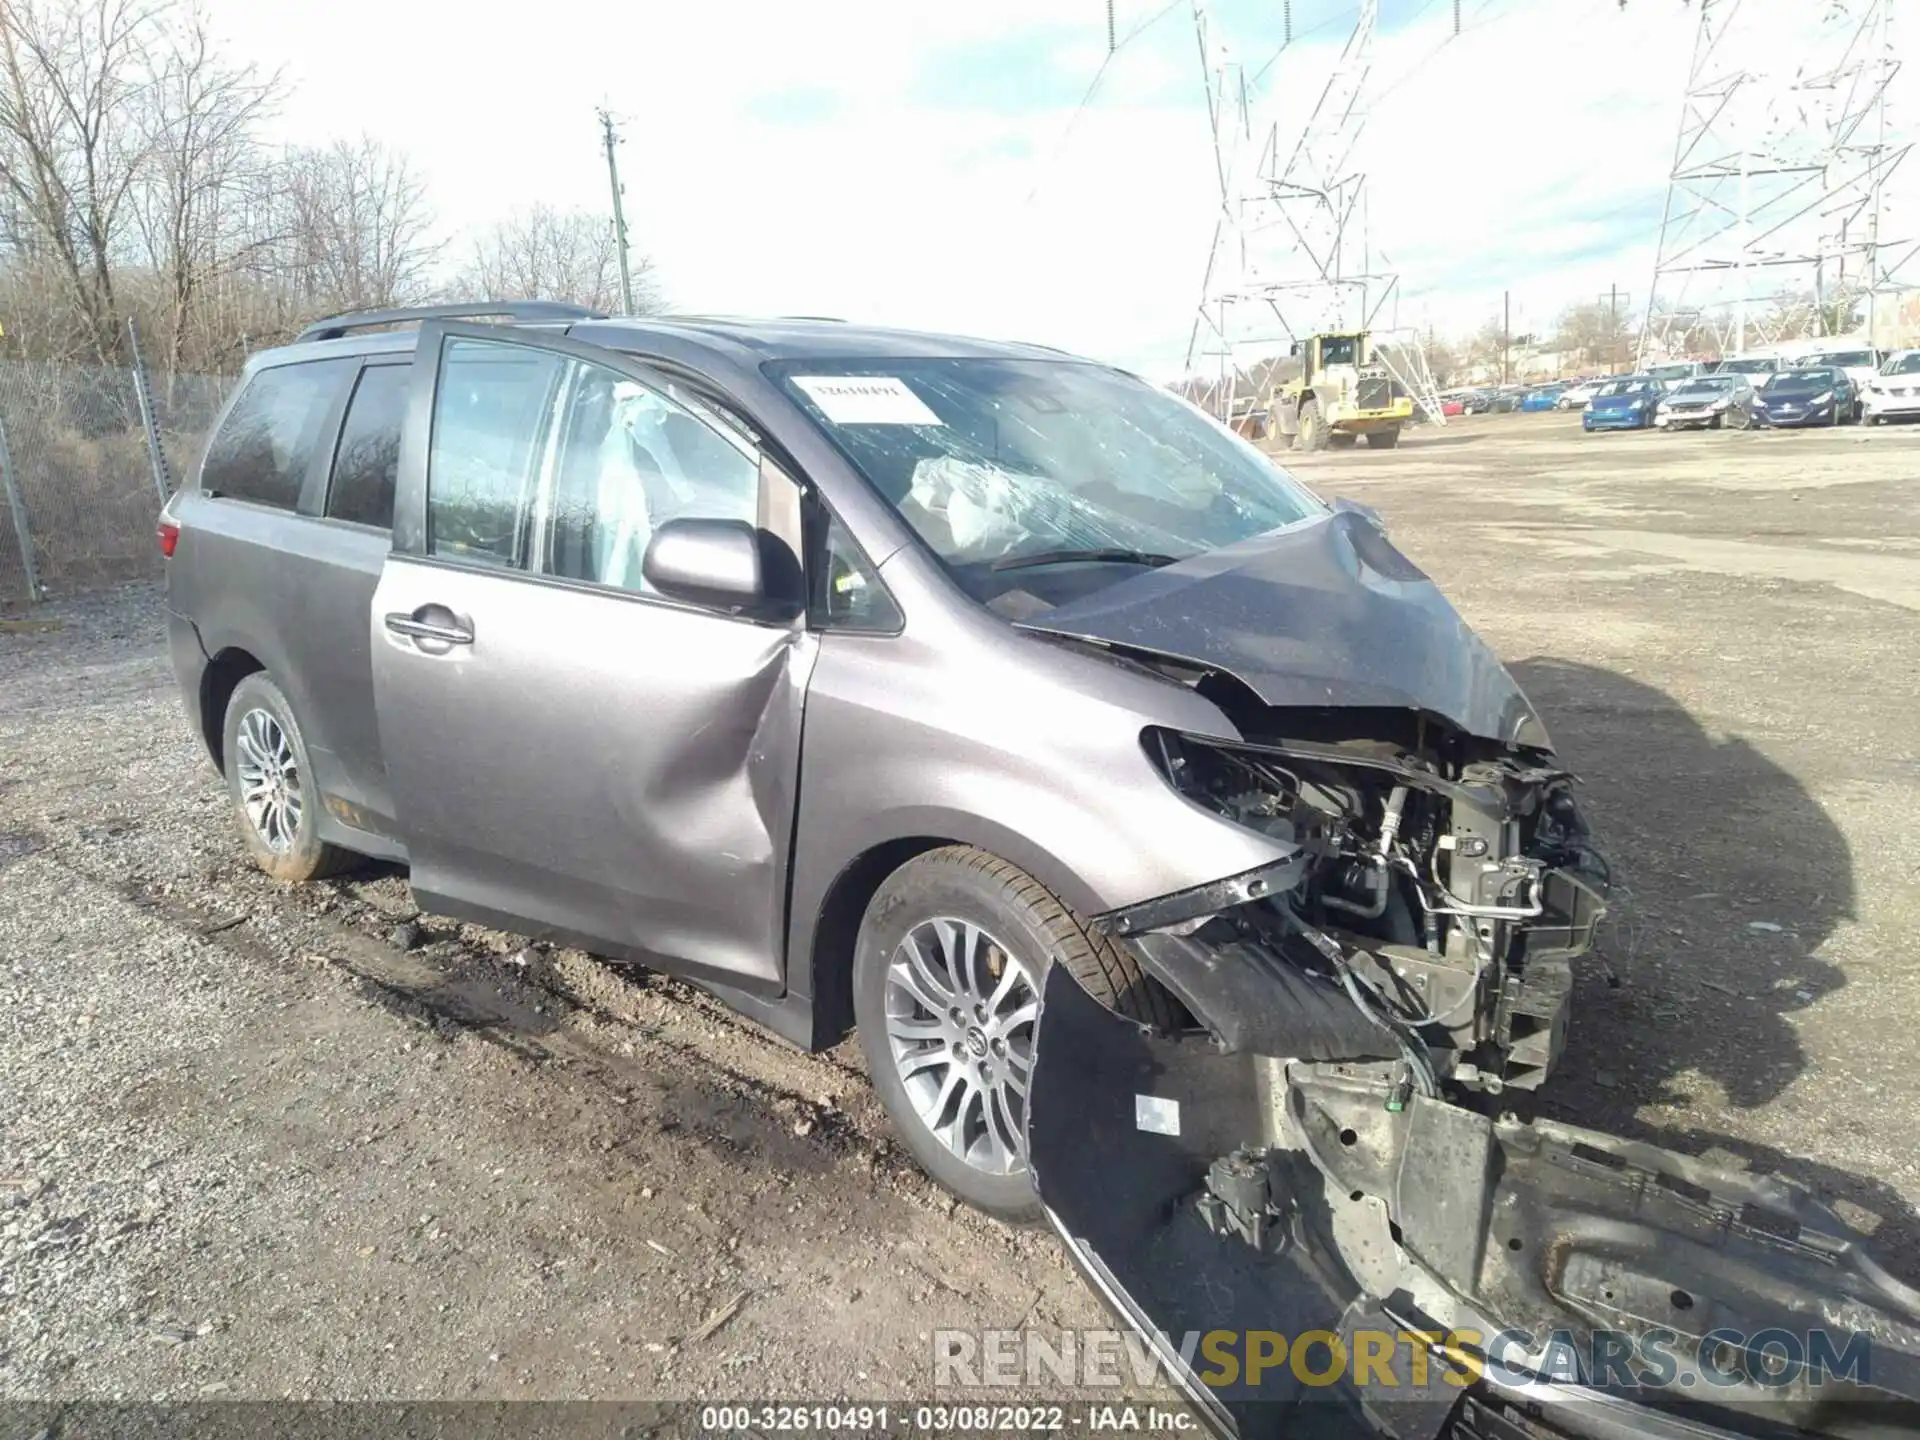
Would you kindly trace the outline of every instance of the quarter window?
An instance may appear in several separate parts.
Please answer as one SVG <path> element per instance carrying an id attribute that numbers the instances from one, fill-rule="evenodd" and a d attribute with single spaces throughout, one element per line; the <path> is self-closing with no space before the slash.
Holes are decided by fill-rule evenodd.
<path id="1" fill-rule="evenodd" d="M 324 427 L 357 362 L 342 358 L 277 366 L 257 371 L 233 406 L 208 450 L 202 469 L 202 489 L 209 493 L 291 510 L 295 508 Z"/>
<path id="2" fill-rule="evenodd" d="M 903 622 L 897 607 L 858 546 L 837 516 L 828 515 L 819 550 L 820 560 L 813 573 L 811 605 L 812 621 L 817 626 L 849 630 L 891 633 L 899 630 Z"/>
<path id="3" fill-rule="evenodd" d="M 643 593 L 650 591 L 641 570 L 648 543 L 660 527 L 675 518 L 726 519 L 757 524 L 760 478 L 759 456 L 753 448 L 715 428 L 700 415 L 658 391 L 601 366 L 570 361 L 572 369 L 562 399 L 545 568 L 547 574 Z"/>
<path id="4" fill-rule="evenodd" d="M 531 534 L 535 481 L 558 383 L 570 362 L 557 354 L 521 345 L 459 337 L 447 339 L 442 351 L 429 449 L 427 550 L 432 554 L 510 568 L 524 565 Z"/>
<path id="5" fill-rule="evenodd" d="M 332 518 L 391 529 L 400 444 L 411 371 L 407 365 L 378 365 L 363 369 L 350 401 L 333 464 L 326 511 Z"/>

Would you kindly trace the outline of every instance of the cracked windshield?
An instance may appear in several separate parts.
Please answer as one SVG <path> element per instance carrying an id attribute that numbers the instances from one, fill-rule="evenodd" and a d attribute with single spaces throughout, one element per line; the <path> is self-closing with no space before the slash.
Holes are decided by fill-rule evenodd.
<path id="1" fill-rule="evenodd" d="M 1324 513 L 1319 501 L 1263 456 L 1188 404 L 1117 372 L 1082 363 L 960 358 L 873 362 L 837 369 L 806 361 L 780 367 L 782 381 L 856 466 L 945 562 L 962 574 L 1098 560 L 1157 566 L 1218 548 Z"/>

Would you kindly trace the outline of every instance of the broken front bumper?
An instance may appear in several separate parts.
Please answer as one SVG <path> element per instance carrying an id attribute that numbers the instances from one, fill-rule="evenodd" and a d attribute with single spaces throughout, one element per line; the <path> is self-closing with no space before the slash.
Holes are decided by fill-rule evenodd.
<path id="1" fill-rule="evenodd" d="M 1165 1368 L 1216 1430 L 1241 1437 L 1373 1434 L 1407 1437 L 1671 1436 L 1920 1434 L 1920 1295 L 1886 1276 L 1861 1249 L 1860 1238 L 1807 1192 L 1780 1181 L 1722 1172 L 1673 1153 L 1562 1125 L 1489 1117 L 1439 1098 L 1400 1099 L 1390 1078 L 1392 1049 L 1298 972 L 1223 953 L 1218 965 L 1233 972 L 1230 1011 L 1196 1013 L 1210 1034 L 1157 1035 L 1101 1006 L 1059 965 L 1045 982 L 1028 1119 L 1031 1170 L 1050 1219 L 1090 1281 L 1154 1348 Z M 1181 957 L 1135 946 L 1152 971 L 1172 981 Z"/>

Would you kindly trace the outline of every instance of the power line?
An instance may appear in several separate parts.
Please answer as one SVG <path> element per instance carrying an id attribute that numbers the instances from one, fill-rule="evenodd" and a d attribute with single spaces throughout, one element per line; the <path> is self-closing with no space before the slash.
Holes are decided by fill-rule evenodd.
<path id="1" fill-rule="evenodd" d="M 1113 62 L 1122 50 L 1149 29 L 1181 6 L 1186 0 L 1171 0 L 1145 19 L 1137 23 L 1123 35 L 1115 38 L 1113 6 L 1111 0 L 1108 6 L 1109 50 L 1097 68 L 1087 88 L 1042 166 L 1041 175 L 1027 195 L 1025 203 L 1033 202 L 1083 118 L 1097 96 Z"/>

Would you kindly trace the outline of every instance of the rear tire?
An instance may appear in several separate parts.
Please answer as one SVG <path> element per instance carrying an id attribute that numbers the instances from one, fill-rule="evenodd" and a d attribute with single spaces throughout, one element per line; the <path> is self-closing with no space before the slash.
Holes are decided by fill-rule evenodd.
<path id="1" fill-rule="evenodd" d="M 1358 436 L 1350 433 L 1335 433 L 1328 436 L 1328 445 L 1333 448 L 1348 449 L 1352 448 L 1357 444 Z"/>
<path id="2" fill-rule="evenodd" d="M 975 848 L 953 846 L 922 853 L 888 876 L 870 902 L 856 941 L 853 987 L 856 1026 L 874 1089 L 907 1150 L 931 1177 L 962 1201 L 1007 1220 L 1028 1219 L 1039 1211 L 1025 1157 L 1026 1084 L 1031 1080 L 1037 1002 L 1049 967 L 1061 963 L 1095 998 L 1122 1014 L 1167 1029 L 1177 1024 L 1178 1006 L 1110 937 L 1093 934 L 1050 890 L 1006 860 Z"/>
<path id="3" fill-rule="evenodd" d="M 224 719 L 222 756 L 237 829 L 253 863 L 273 879 L 297 884 L 325 877 L 356 865 L 361 857 L 323 841 L 318 834 L 320 798 L 299 724 L 283 692 L 263 671 L 245 676 L 231 694 Z"/>

